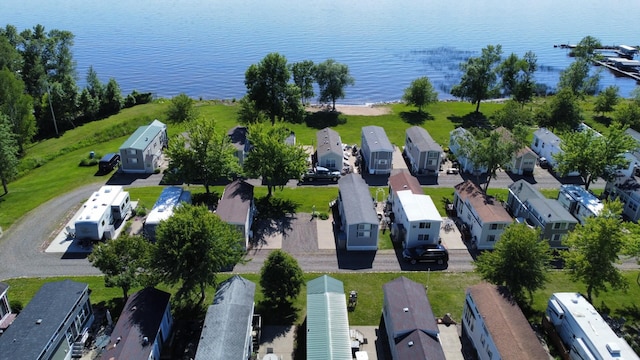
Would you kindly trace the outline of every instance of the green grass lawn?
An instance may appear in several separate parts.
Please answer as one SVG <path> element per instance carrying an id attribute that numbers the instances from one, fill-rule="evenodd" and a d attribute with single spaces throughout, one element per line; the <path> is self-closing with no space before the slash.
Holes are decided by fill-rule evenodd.
<path id="1" fill-rule="evenodd" d="M 466 288 L 481 281 L 476 273 L 420 272 L 387 273 L 333 273 L 327 274 L 344 282 L 345 295 L 352 290 L 358 291 L 358 303 L 355 311 L 349 313 L 349 321 L 351 325 L 378 325 L 381 316 L 383 298 L 382 285 L 400 276 L 404 276 L 425 286 L 434 313 L 438 318 L 449 312 L 457 322 L 461 319 Z M 628 292 L 612 291 L 602 293 L 594 297 L 594 305 L 600 310 L 607 309 L 610 315 L 616 317 L 625 317 L 629 323 L 640 324 L 640 311 L 637 306 L 636 299 L 640 298 L 640 288 L 635 281 L 638 271 L 625 271 L 624 275 L 630 283 Z M 567 273 L 562 271 L 552 271 L 550 281 L 545 288 L 535 293 L 532 307 L 526 313 L 532 323 L 538 323 L 546 308 L 548 299 L 555 292 L 578 292 L 585 293 L 586 287 L 582 284 L 571 281 Z M 10 285 L 9 294 L 10 301 L 18 301 L 25 306 L 43 283 L 65 278 L 21 278 L 4 281 Z M 74 277 L 73 280 L 88 283 L 91 291 L 91 301 L 95 304 L 101 303 L 106 305 L 119 304 L 122 294 L 120 288 L 105 288 L 102 277 L 97 276 Z M 295 323 L 302 323 L 306 312 L 306 290 L 303 286 L 303 290 L 293 304 L 297 312 Z M 258 274 L 243 274 L 242 276 L 257 284 L 255 301 L 260 311 L 259 303 L 263 300 Z M 213 288 L 208 288 L 206 304 L 211 303 L 215 292 Z M 323 274 L 306 273 L 305 281 L 311 280 Z M 173 293 L 175 289 L 160 285 L 160 289 Z M 228 278 L 229 274 L 221 274 L 220 282 Z"/>

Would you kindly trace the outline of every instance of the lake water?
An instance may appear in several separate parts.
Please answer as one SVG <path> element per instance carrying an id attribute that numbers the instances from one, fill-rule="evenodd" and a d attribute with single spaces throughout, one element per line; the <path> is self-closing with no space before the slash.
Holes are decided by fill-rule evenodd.
<path id="1" fill-rule="evenodd" d="M 539 69 L 535 80 L 555 88 L 560 72 L 572 61 L 565 50 L 554 48 L 553 44 L 576 43 L 586 35 L 594 36 L 607 45 L 638 45 L 640 40 L 633 24 L 640 15 L 640 1 L 538 0 L 534 1 L 498 0 L 322 0 L 310 1 L 288 0 L 237 0 L 233 1 L 183 0 L 92 1 L 80 0 L 1 0 L 0 5 L 0 25 L 11 24 L 22 30 L 41 23 L 48 30 L 57 28 L 73 32 L 75 36 L 73 51 L 77 67 L 79 84 L 83 85 L 88 67 L 92 65 L 103 82 L 115 77 L 125 94 L 134 89 L 169 98 L 183 92 L 191 96 L 212 99 L 241 98 L 245 93 L 244 74 L 249 65 L 259 62 L 268 52 L 278 52 L 286 56 L 290 63 L 308 59 L 318 62 L 331 58 L 348 65 L 356 85 L 346 88 L 347 97 L 341 103 L 357 104 L 398 100 L 411 81 L 420 76 L 428 76 L 439 92 L 440 99 L 450 99 L 449 89 L 460 80 L 459 63 L 471 56 L 476 56 L 487 44 L 501 44 L 505 55 L 514 53 L 520 56 L 530 50 L 537 54 Z M 636 85 L 635 81 L 617 77 L 604 70 L 600 87 L 616 84 L 627 97 Z"/>

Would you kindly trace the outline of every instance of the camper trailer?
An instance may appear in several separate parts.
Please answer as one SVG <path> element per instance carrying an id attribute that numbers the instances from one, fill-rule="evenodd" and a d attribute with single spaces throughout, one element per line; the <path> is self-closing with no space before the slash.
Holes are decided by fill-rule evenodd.
<path id="1" fill-rule="evenodd" d="M 150 241 L 155 241 L 155 236 L 156 228 L 160 222 L 169 218 L 173 213 L 175 207 L 182 203 L 191 203 L 191 193 L 180 187 L 166 187 L 162 192 L 151 210 L 147 216 L 143 228 L 144 234 Z"/>
<path id="2" fill-rule="evenodd" d="M 599 214 L 603 207 L 602 202 L 594 195 L 580 186 L 574 185 L 561 185 L 560 191 L 557 199 L 562 205 L 565 208 L 582 224 L 584 224 L 586 219 L 591 216 L 595 216 Z"/>
<path id="3" fill-rule="evenodd" d="M 99 191 L 94 192 L 84 205 L 78 217 L 75 222 L 75 231 L 77 239 L 96 241 L 113 238 L 115 234 L 114 224 L 118 221 L 124 220 L 131 207 L 129 192 L 124 191 L 122 186 L 102 186 Z"/>
<path id="4" fill-rule="evenodd" d="M 546 313 L 547 320 L 552 324 L 557 334 L 569 350 L 569 359 L 575 359 L 640 359 L 626 341 L 615 333 L 593 306 L 582 296 L 578 293 L 554 293 L 548 302 Z"/>

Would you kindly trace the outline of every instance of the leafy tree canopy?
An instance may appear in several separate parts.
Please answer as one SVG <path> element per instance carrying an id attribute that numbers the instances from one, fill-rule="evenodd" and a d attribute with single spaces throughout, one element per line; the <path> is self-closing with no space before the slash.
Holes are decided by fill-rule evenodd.
<path id="1" fill-rule="evenodd" d="M 245 85 L 247 89 L 247 97 L 252 101 L 255 108 L 260 111 L 264 112 L 274 125 L 277 119 L 284 119 L 286 111 L 287 86 L 291 76 L 286 57 L 278 53 L 270 53 L 263 58 L 258 64 L 252 64 L 245 73 Z"/>
<path id="2" fill-rule="evenodd" d="M 3 186 L 4 194 L 8 194 L 8 182 L 12 180 L 17 174 L 17 167 L 19 163 L 18 154 L 19 149 L 10 125 L 5 115 L 0 113 L 0 165 L 0 180 Z"/>
<path id="3" fill-rule="evenodd" d="M 189 298 L 194 292 L 200 292 L 200 304 L 205 300 L 207 286 L 217 286 L 217 273 L 236 265 L 241 261 L 244 253 L 242 245 L 244 241 L 243 236 L 231 226 L 209 211 L 207 207 L 183 204 L 175 210 L 172 216 L 158 225 L 156 232 L 157 241 L 153 257 L 153 265 L 160 280 L 170 285 L 180 285 L 177 295 L 178 299 Z"/>
<path id="4" fill-rule="evenodd" d="M 422 113 L 422 108 L 432 103 L 437 102 L 438 98 L 437 93 L 434 89 L 428 77 L 421 77 L 411 82 L 409 87 L 405 89 L 403 100 L 410 104 L 418 107 L 419 113 Z"/>
<path id="5" fill-rule="evenodd" d="M 303 271 L 299 266 L 297 261 L 294 257 L 287 253 L 279 249 L 270 253 L 265 262 L 261 270 L 260 285 L 266 300 L 275 304 L 279 304 L 296 298 L 299 294 L 304 283 Z"/>
<path id="6" fill-rule="evenodd" d="M 602 114 L 607 113 L 613 111 L 620 99 L 619 94 L 619 87 L 611 85 L 613 86 L 609 86 L 603 91 L 598 94 L 595 100 L 594 108 L 594 112 L 599 112 Z"/>
<path id="7" fill-rule="evenodd" d="M 347 65 L 339 63 L 332 59 L 329 59 L 316 66 L 316 70 L 315 77 L 320 90 L 320 98 L 319 100 L 321 103 L 332 102 L 332 110 L 335 111 L 335 104 L 337 99 L 345 98 L 345 93 L 344 88 L 349 85 L 353 85 L 355 82 L 354 78 L 349 74 L 349 70 Z"/>
<path id="8" fill-rule="evenodd" d="M 301 99 L 304 104 L 311 98 L 315 95 L 313 86 L 315 79 L 315 74 L 316 70 L 314 62 L 310 60 L 306 60 L 299 62 L 291 64 L 291 70 L 293 77 L 293 82 L 300 90 Z"/>
<path id="9" fill-rule="evenodd" d="M 577 128 L 582 121 L 581 108 L 577 97 L 571 89 L 565 88 L 561 88 L 559 92 L 548 102 L 538 109 L 535 115 L 536 121 L 540 127 L 545 127 L 560 130 L 572 130 Z"/>
<path id="10" fill-rule="evenodd" d="M 497 66 L 500 62 L 502 51 L 501 45 L 489 45 L 482 49 L 482 54 L 478 57 L 471 57 L 464 63 L 460 64 L 460 68 L 463 73 L 460 83 L 454 86 L 451 91 L 452 95 L 469 101 L 473 104 L 477 104 L 475 112 L 479 113 L 480 101 L 494 97 L 498 94 L 498 88 L 496 87 L 497 77 Z"/>
<path id="11" fill-rule="evenodd" d="M 594 95 L 597 91 L 601 75 L 600 74 L 600 69 L 596 70 L 594 74 L 590 75 L 590 61 L 582 58 L 577 58 L 569 67 L 561 72 L 558 87 L 560 89 L 569 89 L 575 94 L 581 97 L 585 95 Z"/>
<path id="12" fill-rule="evenodd" d="M 540 241 L 540 235 L 539 230 L 531 229 L 524 224 L 512 224 L 504 231 L 492 252 L 485 252 L 480 255 L 475 263 L 475 267 L 485 281 L 498 285 L 504 285 L 516 299 L 523 300 L 525 291 L 529 296 L 529 301 L 533 300 L 533 292 L 543 288 L 548 279 L 548 274 L 551 258 L 549 246 L 546 241 Z"/>
<path id="13" fill-rule="evenodd" d="M 189 121 L 193 120 L 197 118 L 197 111 L 195 107 L 195 101 L 187 95 L 182 93 L 172 98 L 167 111 L 167 117 L 169 121 L 176 123 L 180 123 Z"/>
<path id="14" fill-rule="evenodd" d="M 583 282 L 587 287 L 587 299 L 592 303 L 592 294 L 598 295 L 600 291 L 607 291 L 610 287 L 614 289 L 628 289 L 628 284 L 621 272 L 615 265 L 624 243 L 624 236 L 621 216 L 622 206 L 620 202 L 615 201 L 607 204 L 598 216 L 588 217 L 584 225 L 579 225 L 569 234 L 565 244 L 570 248 L 563 255 L 565 266 L 573 280 Z"/>

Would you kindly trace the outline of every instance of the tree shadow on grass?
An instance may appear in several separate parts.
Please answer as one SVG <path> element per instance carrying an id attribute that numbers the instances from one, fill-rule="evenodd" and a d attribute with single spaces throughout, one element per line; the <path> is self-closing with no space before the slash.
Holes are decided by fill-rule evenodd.
<path id="1" fill-rule="evenodd" d="M 315 129 L 322 129 L 328 127 L 334 127 L 342 124 L 346 124 L 347 120 L 341 113 L 336 111 L 332 111 L 322 110 L 323 111 L 312 112 L 307 114 L 305 118 L 305 122 L 307 126 Z"/>
<path id="2" fill-rule="evenodd" d="M 427 120 L 435 120 L 434 116 L 426 112 L 419 112 L 416 110 L 411 111 L 404 111 L 400 113 L 400 117 L 407 123 L 411 125 L 421 125 Z"/>
<path id="3" fill-rule="evenodd" d="M 476 127 L 485 128 L 490 128 L 490 123 L 488 119 L 485 115 L 481 113 L 472 112 L 463 116 L 451 115 L 447 117 L 448 119 L 458 127 L 458 126 L 466 128 Z"/>
<path id="4" fill-rule="evenodd" d="M 297 319 L 297 313 L 299 309 L 290 302 L 274 302 L 266 299 L 259 302 L 256 306 L 256 313 L 261 314 L 264 325 L 292 325 L 296 323 Z"/>
<path id="5" fill-rule="evenodd" d="M 593 118 L 595 121 L 601 124 L 608 126 L 610 126 L 611 122 L 612 122 L 612 118 L 609 117 L 604 115 L 597 115 L 599 116 L 594 115 Z"/>

